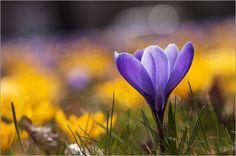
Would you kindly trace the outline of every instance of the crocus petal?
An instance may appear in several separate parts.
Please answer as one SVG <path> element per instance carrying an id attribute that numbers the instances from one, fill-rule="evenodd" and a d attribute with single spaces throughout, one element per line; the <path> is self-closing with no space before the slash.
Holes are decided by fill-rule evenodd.
<path id="1" fill-rule="evenodd" d="M 119 55 L 119 53 L 115 51 L 114 53 L 115 63 L 117 59 L 117 58 Z"/>
<path id="2" fill-rule="evenodd" d="M 144 51 L 145 50 L 140 50 L 142 49 L 135 51 L 133 55 L 134 55 L 140 62 Z"/>
<path id="3" fill-rule="evenodd" d="M 161 94 L 164 93 L 165 88 L 170 75 L 170 71 L 169 62 L 167 56 L 163 50 L 160 47 L 156 46 L 150 46 L 145 49 L 142 57 L 141 62 L 148 73 L 151 79 L 154 86 L 155 90 L 157 94 Z"/>
<path id="4" fill-rule="evenodd" d="M 174 44 L 169 44 L 165 50 L 165 52 L 167 55 L 169 60 L 170 66 L 170 71 L 172 71 L 174 65 L 177 57 L 178 55 L 179 50 L 178 49 L 176 45 Z"/>
<path id="5" fill-rule="evenodd" d="M 184 77 L 187 73 L 192 63 L 194 52 L 193 46 L 191 42 L 187 42 L 182 49 L 176 60 L 175 64 L 171 73 L 171 75 L 166 88 L 166 95 L 169 95 L 171 92 L 178 84 Z"/>
<path id="6" fill-rule="evenodd" d="M 133 56 L 133 55 L 127 53 L 123 53 L 117 54 L 117 53 L 115 54 L 116 60 L 116 64 L 119 71 L 124 78 L 138 91 L 145 97 L 147 97 L 147 95 L 153 96 L 155 95 L 153 86 L 150 78 L 148 74 L 143 66 L 140 61 Z"/>

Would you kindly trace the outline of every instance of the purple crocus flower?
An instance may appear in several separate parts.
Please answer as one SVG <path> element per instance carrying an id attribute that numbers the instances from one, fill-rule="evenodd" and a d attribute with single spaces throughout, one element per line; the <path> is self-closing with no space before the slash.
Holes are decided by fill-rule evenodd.
<path id="1" fill-rule="evenodd" d="M 135 51 L 133 55 L 124 52 L 120 53 L 115 52 L 115 59 L 117 67 L 122 76 L 127 80 L 129 84 L 133 86 L 145 99 L 151 108 L 152 111 L 155 116 L 160 122 L 158 125 L 163 124 L 163 117 L 168 98 L 173 89 L 177 86 L 187 73 L 192 63 L 194 52 L 193 46 L 191 42 L 187 42 L 184 46 L 180 52 L 175 44 L 168 44 L 167 48 L 163 49 L 156 45 L 152 45 L 142 50 Z"/>

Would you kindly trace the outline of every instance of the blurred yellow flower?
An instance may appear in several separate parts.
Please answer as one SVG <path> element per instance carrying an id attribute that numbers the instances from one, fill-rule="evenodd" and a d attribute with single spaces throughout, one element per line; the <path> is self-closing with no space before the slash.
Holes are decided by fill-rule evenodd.
<path id="1" fill-rule="evenodd" d="M 0 149 L 1 151 L 5 151 L 9 149 L 12 145 L 14 142 L 16 136 L 16 132 L 15 128 L 14 123 L 6 123 L 2 121 L 0 121 Z M 28 138 L 28 135 L 26 131 L 22 131 L 21 133 L 20 131 L 20 135 L 22 140 Z"/>
<path id="2" fill-rule="evenodd" d="M 33 66 L 30 64 L 20 63 L 15 69 L 10 77 L 14 78 L 14 81 L 19 82 L 22 87 L 24 88 L 26 93 L 30 95 L 27 97 L 31 99 L 28 99 L 35 104 L 40 100 L 50 98 L 50 99 L 54 99 L 58 98 L 59 85 L 58 80 L 55 76 L 50 73 L 46 71 L 41 70 L 35 66 Z"/>
<path id="3" fill-rule="evenodd" d="M 13 80 L 9 78 L 2 78 L 1 81 L 1 115 L 5 117 L 10 120 L 13 120 L 12 115 L 11 106 L 11 102 L 14 102 L 16 111 L 17 118 L 18 118 L 23 115 L 24 110 L 25 106 L 25 104 L 26 103 L 22 102 L 23 96 L 21 99 L 20 93 L 22 93 L 21 88 L 19 84 Z"/>
<path id="4" fill-rule="evenodd" d="M 234 79 L 235 73 L 235 66 L 234 53 L 232 48 L 230 51 L 230 49 L 222 51 L 217 51 L 217 49 L 214 51 L 210 51 L 209 49 L 208 53 L 200 53 L 200 52 L 196 50 L 196 54 L 189 72 L 183 80 L 177 87 L 174 91 L 174 93 L 180 95 L 184 96 L 188 93 L 190 92 L 188 85 L 188 80 L 190 83 L 193 91 L 195 91 L 208 90 L 211 86 L 213 82 L 216 77 L 220 77 L 222 81 L 220 83 L 224 84 L 225 91 L 231 94 L 234 94 L 235 90 L 235 82 L 231 80 Z"/>
<path id="5" fill-rule="evenodd" d="M 25 109 L 25 115 L 29 118 L 30 118 L 34 125 L 42 125 L 47 122 L 54 118 L 55 112 L 55 105 L 53 104 L 48 100 L 43 100 L 45 101 L 41 101 L 38 105 L 28 105 Z"/>
<path id="6" fill-rule="evenodd" d="M 1 121 L 0 122 L 0 147 L 1 151 L 4 151 L 10 148 L 13 143 L 14 140 L 16 135 L 15 128 L 13 123 L 11 124 L 7 124 Z"/>
<path id="7" fill-rule="evenodd" d="M 105 103 L 110 103 L 112 100 L 113 96 L 112 94 L 114 90 L 116 98 L 115 99 L 118 104 L 119 105 L 123 107 L 121 108 L 127 109 L 132 108 L 132 109 L 136 108 L 140 108 L 136 106 L 141 106 L 145 101 L 143 97 L 132 87 L 121 77 L 120 77 L 113 80 L 105 82 L 97 86 L 96 90 L 97 96 L 97 97 Z"/>
<path id="8" fill-rule="evenodd" d="M 58 101 L 59 91 L 59 85 L 57 80 L 53 76 L 42 73 L 32 66 L 20 63 L 20 64 L 14 68 L 16 69 L 12 69 L 10 74 L 6 76 L 1 79 L 1 115 L 10 120 L 12 120 L 11 103 L 12 102 L 14 103 L 16 110 L 17 119 L 20 119 L 21 116 L 24 115 L 28 116 L 32 121 L 35 125 L 40 125 L 48 121 L 53 118 L 54 114 L 54 108 L 53 101 Z"/>
<path id="9" fill-rule="evenodd" d="M 73 135 L 70 130 L 68 126 L 69 125 L 75 135 L 78 134 L 82 137 L 89 137 L 94 138 L 98 137 L 104 133 L 105 133 L 105 131 L 104 127 L 106 127 L 106 119 L 103 113 L 101 112 L 96 112 L 95 114 L 89 113 L 83 114 L 82 116 L 78 117 L 74 115 L 71 115 L 67 118 L 63 111 L 62 110 L 58 110 L 56 114 L 56 121 L 58 125 L 62 130 L 70 139 L 71 141 L 75 141 Z M 116 122 L 116 117 L 114 114 L 113 119 L 112 125 L 113 127 Z M 111 119 L 108 120 L 109 124 Z"/>

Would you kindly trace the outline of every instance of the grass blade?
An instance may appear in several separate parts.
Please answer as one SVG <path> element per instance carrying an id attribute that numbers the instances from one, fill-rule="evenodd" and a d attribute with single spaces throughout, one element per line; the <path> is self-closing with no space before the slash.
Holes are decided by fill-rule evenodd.
<path id="1" fill-rule="evenodd" d="M 198 117 L 194 125 L 192 132 L 188 141 L 187 148 L 185 154 L 190 152 L 190 150 L 195 139 L 200 128 L 201 121 L 201 117 L 202 113 L 205 108 L 206 107 L 203 107 L 198 114 Z"/>
<path id="2" fill-rule="evenodd" d="M 106 140 L 105 145 L 106 149 L 105 147 L 106 155 L 109 155 L 109 133 L 110 135 L 109 130 L 109 114 L 110 116 L 109 111 L 108 109 L 107 113 L 107 117 L 106 120 L 107 118 L 106 125 Z"/>
<path id="3" fill-rule="evenodd" d="M 143 110 L 141 108 L 141 116 L 143 121 L 140 122 L 147 128 L 148 135 L 151 140 L 153 144 L 155 149 L 157 148 L 157 145 L 155 140 L 158 140 L 158 137 L 156 131 L 152 129 L 147 117 Z"/>
<path id="4" fill-rule="evenodd" d="M 187 139 L 187 133 L 188 131 L 186 127 L 185 129 L 182 136 L 179 144 L 178 148 L 177 152 L 178 150 L 178 154 L 183 154 L 184 152 L 183 153 L 185 143 Z"/>
<path id="5" fill-rule="evenodd" d="M 176 125 L 175 118 L 171 103 L 169 104 L 168 117 L 168 137 L 167 137 L 169 145 L 170 145 L 173 152 L 173 155 L 177 150 L 176 142 L 177 136 Z"/>
<path id="6" fill-rule="evenodd" d="M 17 123 L 15 108 L 13 102 L 11 102 L 12 113 L 15 127 L 17 135 L 18 140 L 20 144 L 22 151 L 25 152 L 25 150 L 23 146 L 23 144 L 21 139 L 19 130 L 18 125 L 18 121 Z"/>
<path id="7" fill-rule="evenodd" d="M 70 131 L 73 136 L 74 139 L 78 145 L 79 145 L 78 141 L 75 135 L 74 134 L 74 133 L 69 125 L 67 124 L 68 127 Z"/>
<path id="8" fill-rule="evenodd" d="M 81 147 L 80 144 L 79 144 L 77 139 L 74 133 L 69 125 L 67 124 L 68 127 L 76 142 L 79 147 Z M 79 138 L 81 143 L 83 144 L 85 142 L 82 142 L 80 136 Z M 83 149 L 82 152 L 84 155 L 86 154 Z"/>
<path id="9" fill-rule="evenodd" d="M 112 107 L 111 112 L 111 118 L 110 122 L 109 135 L 108 146 L 109 152 L 113 153 L 111 152 L 113 151 L 110 151 L 111 138 L 113 137 L 111 137 L 112 131 L 112 124 L 114 112 L 115 96 L 115 92 L 113 91 Z M 108 120 L 109 122 L 109 119 Z"/>
<path id="10" fill-rule="evenodd" d="M 85 151 L 86 151 L 86 148 L 90 154 L 92 154 L 90 150 L 83 139 L 82 136 L 81 137 L 77 131 L 76 134 L 78 137 L 80 141 L 81 145 L 83 145 L 82 151 L 84 155 L 87 155 Z"/>

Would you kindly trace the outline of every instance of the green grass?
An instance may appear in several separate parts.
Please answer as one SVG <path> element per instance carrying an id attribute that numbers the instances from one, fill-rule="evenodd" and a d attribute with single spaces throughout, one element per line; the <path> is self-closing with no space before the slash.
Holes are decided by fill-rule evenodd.
<path id="1" fill-rule="evenodd" d="M 13 102 L 11 102 L 12 113 L 14 124 L 16 131 L 17 137 L 22 151 L 24 154 L 25 150 L 22 142 L 20 135 L 18 123 L 16 116 L 16 114 L 15 107 Z"/>
<path id="2" fill-rule="evenodd" d="M 191 92 L 190 99 L 183 103 L 176 97 L 174 101 L 170 101 L 165 112 L 164 121 L 164 143 L 166 150 L 165 154 L 173 155 L 214 154 L 229 154 L 233 155 L 235 152 L 235 144 L 234 140 L 235 136 L 235 129 L 228 125 L 234 125 L 234 120 L 226 124 L 220 121 L 212 106 L 212 102 L 208 102 L 202 105 L 198 103 L 200 97 Z M 74 142 L 79 144 L 85 153 L 85 151 L 95 155 L 102 153 L 106 155 L 129 155 L 160 154 L 158 138 L 156 131 L 156 124 L 148 107 L 144 107 L 142 110 L 135 109 L 126 111 L 121 111 L 118 104 L 115 103 L 115 96 L 114 92 L 111 107 L 103 111 L 107 113 L 107 128 L 105 128 L 106 132 L 103 136 L 95 139 L 86 134 L 86 137 L 79 136 L 79 134 L 75 134 L 71 131 L 75 140 Z M 12 148 L 1 154 L 11 154 L 15 153 L 26 154 L 43 154 L 44 151 L 40 150 L 31 140 L 32 145 L 31 146 L 26 147 L 27 141 L 21 141 L 19 133 L 20 129 L 18 127 L 14 106 L 12 102 L 12 111 L 18 139 L 12 147 Z M 61 135 L 59 147 L 55 154 L 63 154 L 64 148 L 68 143 L 62 133 Z M 113 118 L 114 113 L 117 115 L 117 124 L 112 129 L 112 120 L 108 121 L 109 117 Z M 53 122 L 51 126 L 56 126 Z"/>

